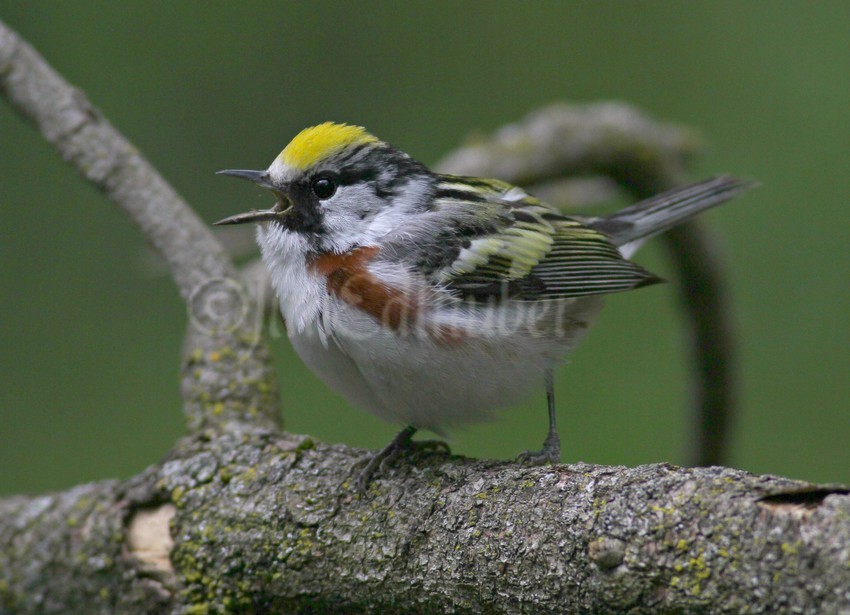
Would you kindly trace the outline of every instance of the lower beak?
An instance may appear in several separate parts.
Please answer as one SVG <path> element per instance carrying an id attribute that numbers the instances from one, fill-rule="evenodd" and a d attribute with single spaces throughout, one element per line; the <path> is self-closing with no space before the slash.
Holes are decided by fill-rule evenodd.
<path id="1" fill-rule="evenodd" d="M 237 214 L 223 219 L 213 223 L 215 225 L 227 225 L 240 224 L 252 222 L 260 222 L 280 219 L 284 212 L 276 209 L 270 209 L 268 210 L 259 210 Z"/>
<path id="2" fill-rule="evenodd" d="M 259 210 L 237 214 L 215 222 L 214 225 L 228 225 L 268 221 L 279 219 L 286 213 L 279 202 L 274 208 L 266 210 Z M 270 183 L 267 171 L 245 170 L 223 170 L 216 173 L 220 175 L 228 175 L 248 180 L 266 189 L 274 190 L 274 186 Z"/>

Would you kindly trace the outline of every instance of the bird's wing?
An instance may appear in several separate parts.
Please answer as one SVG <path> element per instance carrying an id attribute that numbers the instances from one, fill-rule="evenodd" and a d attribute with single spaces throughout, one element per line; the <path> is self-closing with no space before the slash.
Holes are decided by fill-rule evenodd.
<path id="1" fill-rule="evenodd" d="M 396 233 L 395 253 L 435 283 L 465 298 L 478 300 L 508 296 L 519 299 L 552 299 L 602 294 L 626 290 L 660 281 L 657 277 L 636 264 L 623 258 L 604 233 L 586 226 L 580 219 L 565 216 L 516 187 L 500 181 L 448 176 L 441 176 L 435 192 L 433 208 L 409 228 Z M 406 244 L 406 254 L 399 250 L 399 243 Z"/>

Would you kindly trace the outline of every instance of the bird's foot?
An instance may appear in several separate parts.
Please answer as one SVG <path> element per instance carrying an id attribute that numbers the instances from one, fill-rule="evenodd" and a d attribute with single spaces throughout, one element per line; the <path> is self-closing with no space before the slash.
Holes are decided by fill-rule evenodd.
<path id="1" fill-rule="evenodd" d="M 369 483 L 376 473 L 383 473 L 389 470 L 393 463 L 404 453 L 422 451 L 451 453 L 449 446 L 444 442 L 437 440 L 414 441 L 411 439 L 416 430 L 412 426 L 403 430 L 385 447 L 371 457 L 357 478 L 357 489 L 363 496 L 367 492 Z"/>
<path id="2" fill-rule="evenodd" d="M 518 456 L 517 461 L 524 465 L 535 466 L 544 465 L 548 463 L 553 464 L 560 463 L 560 441 L 557 433 L 553 431 L 549 433 L 544 443 L 542 450 L 538 451 L 525 451 Z"/>
<path id="3" fill-rule="evenodd" d="M 423 452 L 440 453 L 447 455 L 451 455 L 451 450 L 449 446 L 445 441 L 439 440 L 411 440 L 408 447 L 409 450 L 415 453 Z"/>

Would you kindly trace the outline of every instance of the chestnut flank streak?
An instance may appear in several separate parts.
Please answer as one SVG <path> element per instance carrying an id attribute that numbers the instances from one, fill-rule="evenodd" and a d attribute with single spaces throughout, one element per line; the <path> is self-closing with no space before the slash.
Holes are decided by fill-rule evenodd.
<path id="1" fill-rule="evenodd" d="M 325 253 L 315 257 L 309 264 L 310 269 L 315 273 L 326 278 L 328 292 L 351 306 L 372 316 L 395 332 L 405 327 L 416 326 L 422 308 L 426 307 L 423 292 L 409 292 L 383 284 L 368 270 L 367 265 L 379 254 L 380 248 L 373 246 L 356 248 L 344 254 Z M 462 341 L 466 336 L 464 331 L 457 327 L 425 324 L 425 329 L 432 340 L 442 345 L 453 346 Z"/>

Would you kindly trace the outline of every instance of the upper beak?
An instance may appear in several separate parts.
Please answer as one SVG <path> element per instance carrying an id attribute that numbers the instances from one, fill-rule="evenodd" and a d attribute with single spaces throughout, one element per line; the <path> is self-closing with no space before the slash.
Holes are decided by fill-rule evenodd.
<path id="1" fill-rule="evenodd" d="M 268 171 L 246 170 L 223 170 L 217 172 L 218 175 L 227 175 L 237 177 L 248 180 L 259 185 L 264 188 L 271 189 L 273 187 L 269 180 Z"/>
<path id="2" fill-rule="evenodd" d="M 251 222 L 258 222 L 279 219 L 285 210 L 281 206 L 279 201 L 272 209 L 264 210 L 257 210 L 234 215 L 218 221 L 213 225 L 222 225 L 239 224 Z M 274 186 L 270 183 L 267 171 L 245 170 L 223 170 L 216 173 L 220 175 L 228 175 L 248 180 L 264 188 L 274 190 Z"/>

